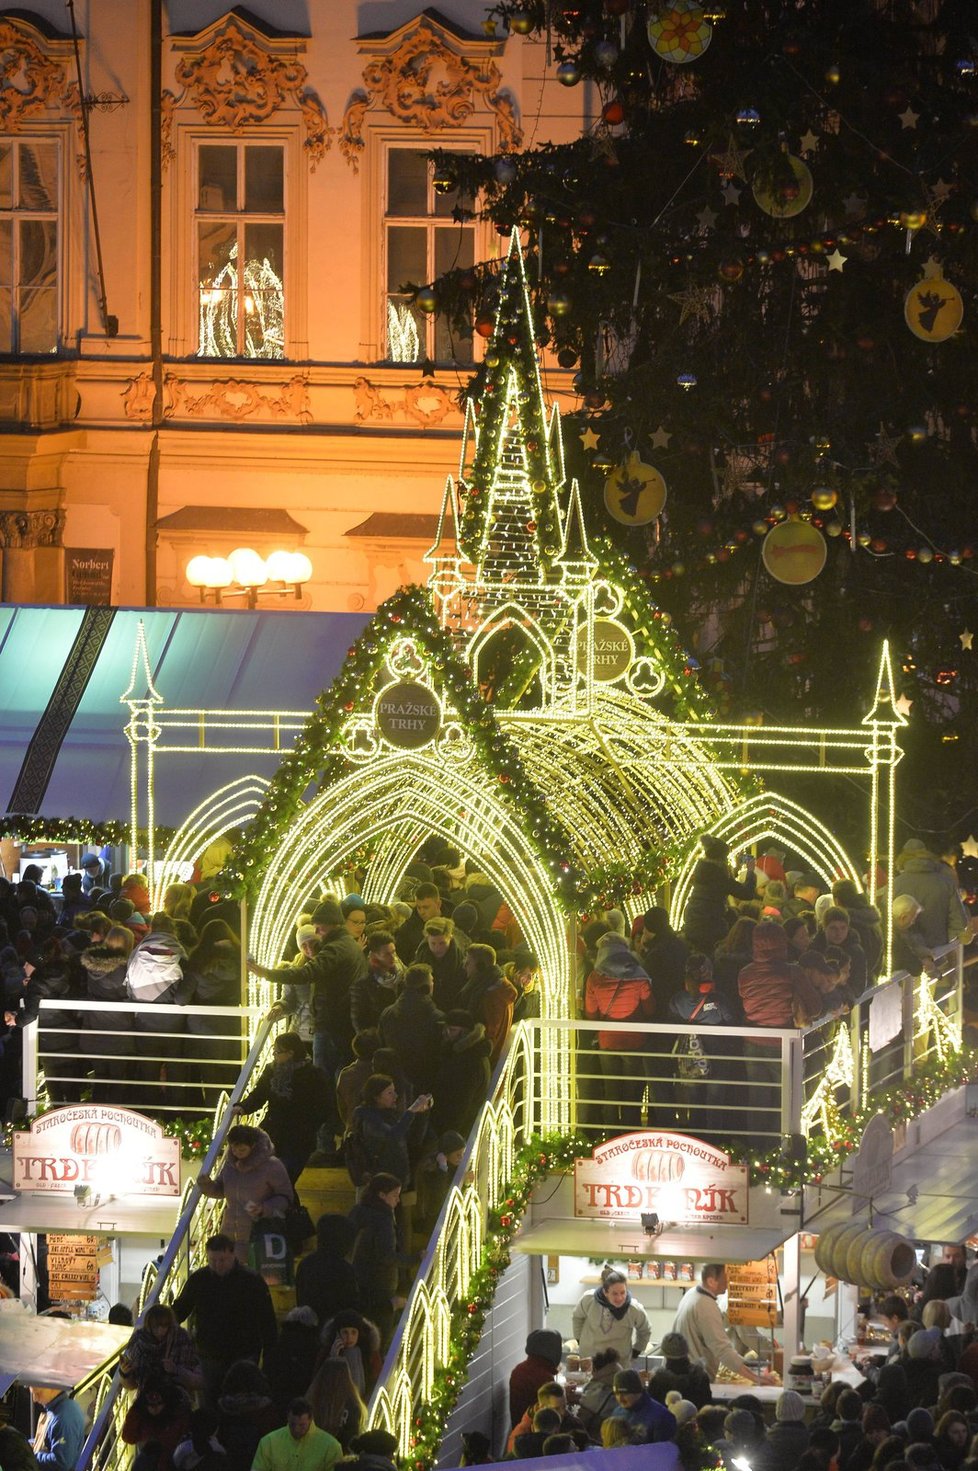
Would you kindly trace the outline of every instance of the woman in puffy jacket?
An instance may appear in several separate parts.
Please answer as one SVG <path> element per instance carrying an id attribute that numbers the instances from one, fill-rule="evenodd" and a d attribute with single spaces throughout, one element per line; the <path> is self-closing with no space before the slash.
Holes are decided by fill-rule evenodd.
<path id="1" fill-rule="evenodd" d="M 294 1201 L 294 1192 L 285 1166 L 274 1154 L 271 1139 L 263 1130 L 246 1125 L 236 1124 L 227 1133 L 227 1158 L 216 1179 L 200 1173 L 197 1182 L 203 1194 L 213 1198 L 225 1198 L 226 1204 L 220 1230 L 233 1238 L 237 1259 L 247 1265 L 252 1227 L 259 1219 L 283 1217 Z"/>
<path id="2" fill-rule="evenodd" d="M 598 938 L 594 966 L 585 983 L 584 1010 L 587 1019 L 615 1023 L 652 1021 L 656 1009 L 650 979 L 630 950 L 623 935 L 610 931 Z M 602 1120 L 614 1125 L 641 1127 L 641 1106 L 646 1073 L 642 1049 L 647 1037 L 641 1032 L 600 1030 L 598 1034 L 597 1061 L 602 1074 L 606 1103 L 602 1111 Z"/>
<path id="3" fill-rule="evenodd" d="M 643 1353 L 650 1339 L 651 1329 L 645 1308 L 631 1296 L 624 1274 L 606 1269 L 602 1274 L 601 1286 L 581 1297 L 574 1311 L 572 1322 L 572 1334 L 578 1341 L 580 1355 L 592 1358 L 597 1354 L 610 1348 L 616 1349 L 622 1367 L 627 1369 L 633 1357 Z"/>

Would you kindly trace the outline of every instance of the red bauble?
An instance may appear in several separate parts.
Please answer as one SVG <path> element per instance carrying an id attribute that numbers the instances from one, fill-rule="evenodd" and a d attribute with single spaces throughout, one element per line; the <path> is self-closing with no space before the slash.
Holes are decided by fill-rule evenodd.
<path id="1" fill-rule="evenodd" d="M 620 99 L 613 98 L 603 105 L 602 112 L 602 117 L 605 123 L 611 126 L 616 126 L 624 121 L 625 113 L 624 105 Z"/>
<path id="2" fill-rule="evenodd" d="M 475 325 L 475 329 L 478 334 L 484 338 L 488 338 L 492 335 L 493 327 L 493 319 L 488 316 L 481 316 L 476 319 Z"/>
<path id="3" fill-rule="evenodd" d="M 890 512 L 897 504 L 897 493 L 888 487 L 879 487 L 872 493 L 871 502 L 874 509 L 881 512 Z"/>

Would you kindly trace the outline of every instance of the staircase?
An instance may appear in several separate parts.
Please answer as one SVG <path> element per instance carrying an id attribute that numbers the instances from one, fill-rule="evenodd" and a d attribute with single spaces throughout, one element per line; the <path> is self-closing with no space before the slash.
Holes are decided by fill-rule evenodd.
<path id="1" fill-rule="evenodd" d="M 345 1168 L 309 1168 L 305 1169 L 296 1184 L 296 1193 L 315 1224 L 324 1213 L 347 1214 L 355 1202 L 355 1189 Z M 269 1288 L 279 1324 L 296 1305 L 294 1286 L 270 1286 Z M 314 1247 L 316 1239 L 312 1238 L 305 1244 L 305 1251 L 297 1255 L 296 1260 Z"/>

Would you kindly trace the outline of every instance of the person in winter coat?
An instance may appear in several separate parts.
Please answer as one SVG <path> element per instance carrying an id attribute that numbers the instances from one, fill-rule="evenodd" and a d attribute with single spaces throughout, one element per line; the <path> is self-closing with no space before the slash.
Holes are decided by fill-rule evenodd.
<path id="1" fill-rule="evenodd" d="M 537 1392 L 542 1385 L 552 1382 L 561 1362 L 562 1343 L 560 1334 L 553 1329 L 535 1329 L 528 1334 L 525 1346 L 526 1357 L 513 1368 L 509 1380 L 509 1410 L 511 1427 L 515 1426 L 536 1402 Z"/>
<path id="2" fill-rule="evenodd" d="M 328 1213 L 319 1217 L 316 1225 L 317 1247 L 299 1260 L 295 1276 L 295 1289 L 297 1305 L 311 1307 L 321 1325 L 342 1309 L 360 1307 L 360 1290 L 356 1275 L 349 1259 L 355 1242 L 356 1232 L 351 1222 L 343 1215 Z"/>
<path id="3" fill-rule="evenodd" d="M 625 1420 L 637 1442 L 660 1442 L 674 1440 L 677 1428 L 677 1421 L 671 1412 L 652 1398 L 645 1389 L 637 1371 L 626 1369 L 619 1370 L 615 1377 L 614 1387 L 618 1405 L 611 1418 Z"/>
<path id="4" fill-rule="evenodd" d="M 612 1414 L 617 1407 L 614 1385 L 615 1376 L 622 1366 L 617 1349 L 610 1347 L 595 1354 L 592 1361 L 592 1376 L 579 1395 L 577 1413 L 577 1419 L 593 1440 L 599 1439 L 601 1426 Z"/>
<path id="5" fill-rule="evenodd" d="M 831 903 L 823 910 L 818 930 L 812 940 L 811 948 L 824 954 L 833 948 L 842 952 L 849 960 L 848 994 L 850 1001 L 854 1001 L 868 986 L 867 959 L 847 911 Z"/>
<path id="6" fill-rule="evenodd" d="M 283 1216 L 294 1200 L 293 1188 L 284 1164 L 275 1156 L 271 1139 L 263 1130 L 239 1124 L 231 1126 L 227 1134 L 227 1159 L 215 1180 L 201 1172 L 197 1182 L 203 1194 L 213 1198 L 225 1198 L 226 1204 L 220 1230 L 234 1241 L 236 1256 L 241 1263 L 247 1264 L 252 1227 L 257 1220 Z"/>
<path id="7" fill-rule="evenodd" d="M 307 1385 L 313 1376 L 320 1349 L 319 1321 L 314 1311 L 309 1306 L 298 1306 L 288 1312 L 282 1324 L 276 1344 L 265 1356 L 263 1367 L 279 1417 L 284 1418 L 288 1404 L 295 1395 L 297 1387 Z"/>
<path id="8" fill-rule="evenodd" d="M 433 1089 L 442 1043 L 444 1017 L 433 1002 L 433 980 L 430 966 L 415 963 L 405 972 L 402 993 L 381 1015 L 379 1027 L 384 1045 L 395 1052 L 400 1062 L 422 1092 L 429 1093 Z"/>
<path id="9" fill-rule="evenodd" d="M 386 930 L 377 930 L 366 938 L 367 971 L 352 985 L 350 998 L 352 1023 L 356 1034 L 378 1028 L 382 1014 L 398 997 L 403 977 L 403 971 L 396 954 L 394 936 Z"/>
<path id="10" fill-rule="evenodd" d="M 728 1060 L 736 1039 L 727 1036 L 710 1040 L 709 1030 L 714 1027 L 736 1025 L 735 1017 L 725 999 L 714 987 L 710 958 L 693 953 L 686 958 L 683 991 L 670 999 L 668 1017 L 698 1029 L 694 1036 L 684 1035 L 677 1044 L 676 1063 L 678 1076 L 676 1094 L 682 1117 L 695 1132 L 716 1129 L 722 1121 L 718 1111 L 730 1101 L 730 1089 L 727 1082 L 743 1064 Z"/>
<path id="11" fill-rule="evenodd" d="M 517 992 L 496 964 L 496 953 L 491 945 L 472 944 L 465 954 L 464 965 L 467 981 L 459 995 L 458 1007 L 470 1013 L 475 1021 L 483 1023 L 490 1045 L 490 1069 L 494 1068 L 502 1052 L 510 1031 Z"/>
<path id="12" fill-rule="evenodd" d="M 40 1018 L 40 1059 L 46 1073 L 48 1090 L 52 1103 L 64 1104 L 77 1101 L 80 1096 L 80 1085 L 75 1081 L 81 1074 L 83 1066 L 79 1053 L 78 1013 L 69 1010 L 67 1004 L 76 997 L 72 970 L 59 941 L 52 937 L 42 943 L 37 967 L 27 960 L 23 966 L 25 981 L 19 1011 L 5 1013 L 6 1023 L 19 1029 Z M 39 1010 L 42 999 L 66 1003 L 65 1008 Z"/>
<path id="13" fill-rule="evenodd" d="M 867 984 L 871 984 L 879 977 L 883 952 L 882 921 L 879 911 L 857 887 L 851 879 L 836 880 L 832 886 L 832 895 L 834 904 L 846 910 L 851 928 L 863 949 L 866 958 Z"/>
<path id="14" fill-rule="evenodd" d="M 132 1015 L 124 1012 L 83 1011 L 81 1015 L 84 1052 L 96 1061 L 92 1082 L 92 1102 L 126 1106 L 130 1097 Z M 110 926 L 101 944 L 94 944 L 80 953 L 79 963 L 86 980 L 86 999 L 125 1003 L 130 1000 L 126 986 L 128 959 L 133 947 L 133 933 L 125 926 Z"/>
<path id="15" fill-rule="evenodd" d="M 775 1423 L 767 1428 L 765 1439 L 759 1447 L 752 1465 L 759 1471 L 782 1471 L 788 1467 L 795 1466 L 808 1445 L 809 1431 L 805 1421 L 806 1404 L 801 1395 L 792 1390 L 784 1390 L 778 1395 L 775 1407 Z"/>
<path id="16" fill-rule="evenodd" d="M 623 935 L 608 930 L 597 941 L 594 967 L 586 979 L 584 994 L 584 1014 L 587 1019 L 621 1023 L 651 1021 L 655 1013 L 655 1003 L 649 977 L 629 949 Z M 646 1038 L 641 1032 L 615 1031 L 598 1031 L 597 1060 L 604 1079 L 605 1106 L 602 1119 L 611 1124 L 638 1127 L 641 1123 L 640 1107 L 644 1088 L 645 1069 L 642 1051 Z"/>
<path id="17" fill-rule="evenodd" d="M 385 1349 L 393 1329 L 394 1313 L 404 1305 L 398 1293 L 400 1258 L 400 1245 L 395 1214 L 401 1196 L 401 1181 L 393 1174 L 381 1172 L 374 1175 L 365 1189 L 361 1200 L 348 1213 L 356 1234 L 351 1263 L 356 1273 L 365 1313 L 377 1324 Z"/>
<path id="18" fill-rule="evenodd" d="M 186 1005 L 194 991 L 194 980 L 185 969 L 186 954 L 173 932 L 173 922 L 167 916 L 154 916 L 154 928 L 133 949 L 128 962 L 126 984 L 133 1001 L 158 1005 Z M 137 1013 L 134 1024 L 137 1055 L 145 1059 L 138 1067 L 141 1083 L 148 1084 L 152 1100 L 167 1101 L 166 1082 L 182 1081 L 184 1075 L 178 1059 L 183 1051 L 184 1017 L 170 1012 L 155 1014 L 150 1009 Z M 177 1099 L 179 1104 L 185 1106 L 186 1101 L 182 1089 Z"/>
<path id="19" fill-rule="evenodd" d="M 756 883 L 753 857 L 747 857 L 747 873 L 743 882 L 738 882 L 729 870 L 729 847 L 724 841 L 711 834 L 706 834 L 700 839 L 704 857 L 697 862 L 693 872 L 692 885 L 683 916 L 683 935 L 692 949 L 711 956 L 715 946 L 727 933 L 733 916 L 728 904 L 730 898 L 749 900 L 755 897 Z"/>
<path id="20" fill-rule="evenodd" d="M 490 1078 L 491 1048 L 483 1023 L 474 1021 L 470 1013 L 459 1009 L 447 1012 L 440 1057 L 433 1086 L 432 1126 L 438 1133 L 450 1128 L 467 1137 L 487 1096 Z"/>
<path id="21" fill-rule="evenodd" d="M 921 906 L 917 927 L 926 946 L 933 949 L 956 939 L 968 942 L 972 933 L 971 922 L 961 899 L 956 875 L 952 867 L 926 848 L 921 839 L 909 839 L 896 859 L 897 872 L 893 886 L 894 896 L 906 894 L 916 899 Z"/>
<path id="22" fill-rule="evenodd" d="M 628 1367 L 633 1357 L 643 1354 L 651 1335 L 651 1327 L 644 1307 L 630 1295 L 626 1278 L 619 1272 L 606 1270 L 602 1275 L 602 1283 L 598 1288 L 585 1294 L 578 1302 L 572 1317 L 572 1334 L 578 1341 L 580 1355 L 593 1358 L 598 1351 L 615 1347 L 621 1364 Z"/>
<path id="23" fill-rule="evenodd" d="M 217 1402 L 219 1416 L 217 1434 L 220 1444 L 225 1448 L 228 1460 L 227 1471 L 251 1471 L 259 1441 L 278 1426 L 279 1418 L 267 1379 L 254 1362 L 242 1360 L 231 1364 L 225 1376 Z"/>
<path id="24" fill-rule="evenodd" d="M 286 1167 L 291 1183 L 295 1184 L 315 1146 L 317 1129 L 325 1116 L 328 1081 L 309 1059 L 304 1041 L 296 1032 L 278 1034 L 273 1045 L 273 1064 L 263 1070 L 255 1085 L 235 1109 L 236 1114 L 252 1114 L 267 1105 L 262 1127 L 271 1139 L 275 1153 Z"/>
<path id="25" fill-rule="evenodd" d="M 163 1376 L 146 1380 L 128 1411 L 122 1426 L 121 1435 L 125 1443 L 139 1447 L 133 1463 L 134 1471 L 173 1471 L 172 1453 L 186 1435 L 190 1424 L 191 1407 L 189 1396 L 172 1381 Z"/>
<path id="26" fill-rule="evenodd" d="M 323 1325 L 320 1340 L 320 1350 L 316 1368 L 328 1359 L 340 1359 L 346 1366 L 356 1391 L 364 1400 L 368 1398 L 381 1371 L 382 1365 L 380 1333 L 375 1323 L 356 1311 L 348 1309 L 338 1313 Z"/>
<path id="27" fill-rule="evenodd" d="M 222 1089 L 230 1093 L 240 1069 L 241 1049 L 241 1019 L 236 1015 L 191 1015 L 187 1019 L 188 1041 L 186 1045 L 188 1059 L 192 1059 L 193 1076 L 201 1082 L 205 1107 L 210 1111 L 215 1107 Z M 241 999 L 241 948 L 238 938 L 228 924 L 220 919 L 211 919 L 202 928 L 198 941 L 188 956 L 186 968 L 193 985 L 192 1004 L 227 1008 L 239 1006 Z"/>
<path id="28" fill-rule="evenodd" d="M 467 981 L 464 960 L 471 940 L 461 935 L 454 916 L 437 916 L 425 922 L 422 939 L 415 956 L 415 962 L 428 964 L 433 972 L 435 1003 L 442 1009 L 459 1006 L 458 998 Z M 465 909 L 476 907 L 466 904 L 458 907 Z"/>
<path id="29" fill-rule="evenodd" d="M 390 1075 L 376 1074 L 368 1079 L 363 1092 L 363 1103 L 354 1111 L 350 1131 L 358 1135 L 365 1155 L 366 1174 L 370 1176 L 379 1173 L 395 1176 L 404 1187 L 409 1183 L 411 1175 L 411 1158 L 408 1146 L 408 1136 L 418 1115 L 426 1113 L 431 1107 L 431 1095 L 419 1095 L 404 1112 L 399 1111 L 396 1085 Z M 354 1180 L 354 1184 L 362 1184 L 363 1180 Z"/>
<path id="30" fill-rule="evenodd" d="M 747 1074 L 752 1084 L 751 1095 L 756 1111 L 753 1127 L 760 1133 L 780 1132 L 780 1115 L 772 1112 L 779 1080 L 780 1041 L 776 1038 L 764 1039 L 763 1028 L 785 1029 L 808 1024 L 824 1010 L 823 998 L 796 962 L 789 961 L 787 937 L 779 924 L 768 921 L 757 925 L 752 936 L 753 961 L 740 972 L 738 987 L 747 1025 L 758 1030 L 744 1044 Z"/>
<path id="31" fill-rule="evenodd" d="M 691 1361 L 688 1342 L 681 1333 L 669 1332 L 662 1339 L 659 1351 L 664 1360 L 662 1367 L 656 1371 L 649 1380 L 648 1389 L 653 1398 L 665 1404 L 667 1392 L 677 1390 L 682 1398 L 696 1405 L 697 1409 L 711 1402 L 710 1379 L 702 1365 Z"/>
<path id="32" fill-rule="evenodd" d="M 203 1389 L 205 1383 L 198 1353 L 187 1330 L 178 1325 L 172 1307 L 157 1302 L 147 1310 L 142 1325 L 135 1330 L 119 1361 L 120 1380 L 127 1389 L 139 1389 L 152 1379 L 169 1378 L 189 1395 Z"/>
<path id="33" fill-rule="evenodd" d="M 668 909 L 661 906 L 653 906 L 644 913 L 635 941 L 638 958 L 649 976 L 658 1014 L 664 1014 L 671 999 L 682 992 L 685 965 L 690 945 L 671 927 Z"/>

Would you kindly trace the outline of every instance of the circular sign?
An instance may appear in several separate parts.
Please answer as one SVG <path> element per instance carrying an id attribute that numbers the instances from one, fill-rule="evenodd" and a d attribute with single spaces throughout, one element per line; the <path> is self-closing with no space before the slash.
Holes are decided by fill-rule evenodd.
<path id="1" fill-rule="evenodd" d="M 649 18 L 647 28 L 650 46 L 661 59 L 676 64 L 685 64 L 698 58 L 709 46 L 712 35 L 712 26 L 706 18 L 704 8 L 694 0 L 674 0 Z"/>
<path id="2" fill-rule="evenodd" d="M 920 339 L 929 342 L 943 342 L 952 336 L 960 327 L 963 317 L 963 300 L 956 287 L 939 275 L 919 281 L 906 295 L 904 312 L 906 323 L 912 333 Z"/>
<path id="3" fill-rule="evenodd" d="M 666 499 L 666 486 L 663 476 L 652 466 L 642 461 L 638 452 L 633 451 L 625 464 L 619 466 L 610 473 L 605 481 L 604 496 L 606 509 L 612 517 L 623 524 L 636 526 L 650 523 L 662 512 Z"/>
<path id="4" fill-rule="evenodd" d="M 439 733 L 442 716 L 441 705 L 431 689 L 417 682 L 407 681 L 387 686 L 378 696 L 375 708 L 375 721 L 380 732 L 390 744 L 403 749 L 417 749 L 430 743 Z"/>
<path id="5" fill-rule="evenodd" d="M 622 623 L 612 619 L 595 619 L 593 626 L 593 678 L 598 682 L 613 682 L 622 676 L 630 667 L 634 656 L 634 643 L 630 632 Z M 588 628 L 584 626 L 579 630 L 577 648 L 578 666 L 582 673 L 586 673 Z"/>
<path id="6" fill-rule="evenodd" d="M 827 555 L 827 545 L 820 531 L 805 521 L 792 519 L 775 526 L 767 533 L 762 545 L 762 558 L 766 569 L 774 579 L 784 584 L 803 585 L 815 579 L 823 569 Z"/>
<path id="7" fill-rule="evenodd" d="M 787 160 L 794 178 L 794 186 L 787 190 L 770 188 L 767 182 L 754 184 L 752 190 L 756 202 L 763 211 L 774 218 L 790 218 L 801 213 L 811 201 L 814 190 L 813 177 L 808 167 L 799 157 L 788 155 Z"/>

